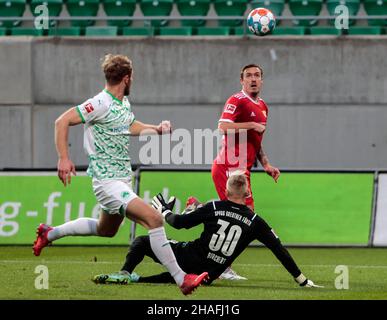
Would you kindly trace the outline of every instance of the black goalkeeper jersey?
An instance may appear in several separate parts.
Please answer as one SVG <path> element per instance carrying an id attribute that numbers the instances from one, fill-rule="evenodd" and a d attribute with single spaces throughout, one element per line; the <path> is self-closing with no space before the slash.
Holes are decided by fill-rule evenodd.
<path id="1" fill-rule="evenodd" d="M 190 242 L 182 243 L 185 252 L 183 261 L 179 262 L 185 265 L 185 269 L 198 270 L 204 270 L 209 272 L 211 280 L 215 280 L 241 253 L 253 240 L 258 240 L 265 244 L 267 243 L 266 238 L 277 238 L 265 221 L 246 206 L 229 201 L 214 201 L 206 204 L 202 207 L 188 214 L 180 215 L 171 213 L 166 216 L 166 221 L 175 228 L 179 229 L 184 228 L 188 229 L 200 224 L 204 224 L 204 229 L 199 238 Z"/>

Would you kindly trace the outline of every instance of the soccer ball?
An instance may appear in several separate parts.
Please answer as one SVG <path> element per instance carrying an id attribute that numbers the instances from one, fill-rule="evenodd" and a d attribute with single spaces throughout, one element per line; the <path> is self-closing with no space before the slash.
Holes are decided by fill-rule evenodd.
<path id="1" fill-rule="evenodd" d="M 275 28 L 276 22 L 275 18 L 272 12 L 269 10 L 265 8 L 257 8 L 252 10 L 249 14 L 247 18 L 247 24 L 249 29 L 253 34 L 262 36 L 267 34 L 271 32 Z"/>

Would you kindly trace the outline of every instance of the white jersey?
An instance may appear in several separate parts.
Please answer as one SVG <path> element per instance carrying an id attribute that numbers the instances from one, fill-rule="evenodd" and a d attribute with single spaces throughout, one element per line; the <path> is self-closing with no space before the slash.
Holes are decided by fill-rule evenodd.
<path id="1" fill-rule="evenodd" d="M 130 178 L 132 172 L 129 154 L 130 128 L 135 119 L 134 115 L 127 97 L 123 98 L 122 103 L 110 93 L 105 88 L 102 92 L 78 106 L 76 108 L 85 124 L 84 129 L 84 147 L 89 159 L 88 175 L 97 179 L 126 179 Z"/>

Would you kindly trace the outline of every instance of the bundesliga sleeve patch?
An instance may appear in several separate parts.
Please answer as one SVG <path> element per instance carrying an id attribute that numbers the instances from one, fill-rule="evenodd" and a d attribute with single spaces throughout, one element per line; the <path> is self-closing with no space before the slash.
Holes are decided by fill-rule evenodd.
<path id="1" fill-rule="evenodd" d="M 231 104 L 227 104 L 225 107 L 224 112 L 225 113 L 235 114 L 234 113 L 236 109 L 236 106 Z"/>
<path id="2" fill-rule="evenodd" d="M 90 112 L 94 111 L 94 108 L 91 103 L 87 103 L 84 107 L 84 109 L 85 109 L 87 113 L 92 113 Z"/>

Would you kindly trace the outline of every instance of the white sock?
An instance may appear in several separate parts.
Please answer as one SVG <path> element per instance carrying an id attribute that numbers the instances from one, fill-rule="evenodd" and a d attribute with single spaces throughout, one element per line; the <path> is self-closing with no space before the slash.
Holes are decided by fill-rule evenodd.
<path id="1" fill-rule="evenodd" d="M 161 263 L 166 267 L 169 272 L 173 277 L 178 286 L 181 286 L 184 280 L 184 277 L 186 274 L 180 267 L 177 263 L 175 256 L 171 248 L 169 241 L 167 240 L 164 227 L 160 227 L 158 228 L 152 229 L 148 231 L 150 239 L 151 248 Z"/>
<path id="2" fill-rule="evenodd" d="M 53 228 L 53 230 L 49 231 L 47 237 L 49 241 L 53 241 L 61 238 L 67 236 L 86 236 L 97 235 L 97 228 L 98 220 L 90 218 L 78 218 L 80 219 L 73 220 Z"/>

